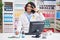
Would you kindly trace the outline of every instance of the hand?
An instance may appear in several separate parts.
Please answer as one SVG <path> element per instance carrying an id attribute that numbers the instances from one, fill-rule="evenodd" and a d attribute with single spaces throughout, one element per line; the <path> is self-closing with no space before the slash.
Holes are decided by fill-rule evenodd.
<path id="1" fill-rule="evenodd" d="M 34 11 L 37 11 L 37 8 L 33 8 Z"/>
<path id="2" fill-rule="evenodd" d="M 18 35 L 19 33 L 20 32 L 16 31 L 15 34 Z"/>
<path id="3" fill-rule="evenodd" d="M 33 8 L 33 9 L 36 13 L 38 10 L 37 8 Z"/>

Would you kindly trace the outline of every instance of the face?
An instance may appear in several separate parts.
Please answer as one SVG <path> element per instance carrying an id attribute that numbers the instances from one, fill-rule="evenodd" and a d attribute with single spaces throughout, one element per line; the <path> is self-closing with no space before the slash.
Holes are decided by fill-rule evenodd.
<path id="1" fill-rule="evenodd" d="M 27 12 L 31 12 L 32 8 L 30 4 L 28 4 L 27 8 Z"/>

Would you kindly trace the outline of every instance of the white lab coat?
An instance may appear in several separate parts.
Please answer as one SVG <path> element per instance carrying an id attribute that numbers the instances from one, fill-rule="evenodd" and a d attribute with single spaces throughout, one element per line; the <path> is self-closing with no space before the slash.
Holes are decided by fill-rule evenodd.
<path id="1" fill-rule="evenodd" d="M 21 15 L 19 19 L 19 22 L 17 26 L 17 31 L 19 31 L 20 33 L 22 27 L 22 32 L 23 30 L 26 34 L 27 33 L 29 32 L 29 28 L 30 22 L 28 20 L 26 15 L 25 14 L 25 13 Z M 31 21 L 42 21 L 46 19 L 44 17 L 41 12 L 39 15 L 38 13 L 34 13 L 30 20 Z"/>

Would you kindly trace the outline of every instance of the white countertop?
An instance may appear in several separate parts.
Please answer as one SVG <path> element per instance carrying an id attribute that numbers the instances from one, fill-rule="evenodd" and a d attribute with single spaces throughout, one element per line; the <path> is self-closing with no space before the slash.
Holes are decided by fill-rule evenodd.
<path id="1" fill-rule="evenodd" d="M 32 35 L 25 35 L 25 38 L 7 38 L 13 35 L 15 34 L 13 33 L 0 33 L 0 40 L 60 40 L 60 33 L 54 33 L 51 35 L 47 36 L 47 38 L 46 39 L 42 39 L 42 37 L 38 38 L 32 38 Z"/>

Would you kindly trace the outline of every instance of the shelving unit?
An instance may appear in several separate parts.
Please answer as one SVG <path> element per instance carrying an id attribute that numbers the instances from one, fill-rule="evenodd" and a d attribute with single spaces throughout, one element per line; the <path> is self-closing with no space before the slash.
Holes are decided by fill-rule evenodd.
<path id="1" fill-rule="evenodd" d="M 14 31 L 14 16 L 13 18 L 14 14 L 13 15 L 14 11 L 14 2 L 11 0 L 2 0 L 4 5 L 3 6 L 3 33 L 13 33 Z"/>
<path id="2" fill-rule="evenodd" d="M 45 27 L 44 28 L 48 30 L 51 30 L 55 32 L 55 10 L 56 4 L 56 0 L 37 0 L 37 7 L 41 10 L 39 10 L 42 14 L 43 12 L 43 16 L 44 15 L 46 20 L 45 21 Z"/>
<path id="3" fill-rule="evenodd" d="M 60 32 L 60 0 L 56 0 L 56 29 L 55 27 L 56 31 L 56 32 Z"/>

